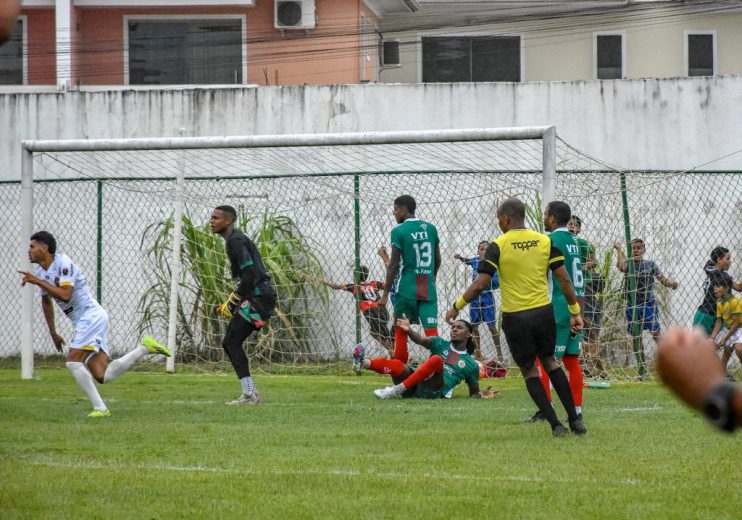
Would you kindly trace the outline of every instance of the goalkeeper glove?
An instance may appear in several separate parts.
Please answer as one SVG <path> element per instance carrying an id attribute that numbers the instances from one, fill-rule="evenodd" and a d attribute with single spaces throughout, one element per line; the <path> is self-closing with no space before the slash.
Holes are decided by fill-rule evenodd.
<path id="1" fill-rule="evenodd" d="M 227 319 L 231 319 L 240 302 L 241 298 L 236 292 L 232 292 L 224 303 L 220 305 L 216 308 L 216 313 L 222 316 Z"/>

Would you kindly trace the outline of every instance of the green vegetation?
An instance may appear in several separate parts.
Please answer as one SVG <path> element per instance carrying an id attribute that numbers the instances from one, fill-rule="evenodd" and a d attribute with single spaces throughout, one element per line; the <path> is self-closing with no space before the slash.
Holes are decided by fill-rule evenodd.
<path id="1" fill-rule="evenodd" d="M 245 231 L 253 237 L 277 289 L 278 299 L 272 323 L 253 338 L 255 352 L 264 359 L 272 361 L 284 361 L 287 356 L 311 353 L 311 313 L 320 312 L 328 300 L 327 288 L 315 283 L 316 278 L 322 275 L 322 269 L 311 242 L 301 232 L 289 217 L 268 215 L 253 219 L 240 207 L 236 227 Z M 211 231 L 208 223 L 199 226 L 187 215 L 183 215 L 182 222 L 180 294 L 178 305 L 177 341 L 180 361 L 218 361 L 224 357 L 220 344 L 226 331 L 227 320 L 214 314 L 214 309 L 225 300 L 235 286 L 231 278 L 223 239 Z M 141 248 L 149 259 L 147 272 L 152 284 L 142 295 L 139 306 L 142 316 L 139 323 L 139 333 L 147 333 L 167 323 L 169 307 L 173 232 L 173 216 L 148 227 L 141 239 Z"/>
<path id="2" fill-rule="evenodd" d="M 380 376 L 257 376 L 265 402 L 260 407 L 227 407 L 221 403 L 240 392 L 234 376 L 132 373 L 101 389 L 114 415 L 94 422 L 85 418 L 89 406 L 66 369 L 40 370 L 40 381 L 20 381 L 17 370 L 0 370 L 0 510 L 3 518 L 537 518 L 550 519 L 735 518 L 739 516 L 742 447 L 739 437 L 718 434 L 653 383 L 614 384 L 611 390 L 586 390 L 587 437 L 554 439 L 544 424 L 528 425 L 521 421 L 533 411 L 520 378 L 487 381 L 503 392 L 497 401 L 469 400 L 461 387 L 451 401 L 436 400 L 376 401 L 370 393 L 388 382 Z"/>

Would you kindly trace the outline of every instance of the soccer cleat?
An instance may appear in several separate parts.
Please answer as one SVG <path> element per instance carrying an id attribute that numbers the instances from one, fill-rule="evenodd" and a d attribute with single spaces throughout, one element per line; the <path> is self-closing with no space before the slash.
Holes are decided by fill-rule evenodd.
<path id="1" fill-rule="evenodd" d="M 558 437 L 562 437 L 567 436 L 569 432 L 567 430 L 564 426 L 560 423 L 552 429 L 552 432 L 553 436 Z"/>
<path id="2" fill-rule="evenodd" d="M 585 435 L 588 432 L 581 418 L 578 418 L 577 420 L 569 423 L 570 430 L 576 435 L 579 436 Z"/>
<path id="3" fill-rule="evenodd" d="M 546 418 L 540 410 L 537 410 L 534 415 L 528 418 L 523 422 L 527 423 L 534 423 L 547 420 L 546 419 Z"/>
<path id="4" fill-rule="evenodd" d="M 227 402 L 224 404 L 231 405 L 257 405 L 262 402 L 260 395 L 255 389 L 251 395 L 242 394 L 237 398 L 233 400 Z"/>
<path id="5" fill-rule="evenodd" d="M 365 347 L 362 343 L 358 343 L 355 347 L 353 351 L 353 369 L 356 373 L 360 375 L 362 371 L 363 366 L 362 365 L 365 355 Z"/>
<path id="6" fill-rule="evenodd" d="M 147 336 L 142 339 L 141 343 L 150 353 L 155 354 L 160 354 L 164 355 L 168 357 L 172 356 L 172 352 L 165 346 L 156 341 L 153 337 Z"/>
<path id="7" fill-rule="evenodd" d="M 92 418 L 98 418 L 107 417 L 111 416 L 111 412 L 107 409 L 103 410 L 94 409 L 87 417 Z"/>
<path id="8" fill-rule="evenodd" d="M 398 395 L 395 390 L 394 386 L 389 386 L 381 389 L 374 390 L 374 395 L 379 399 L 392 399 L 398 397 Z"/>

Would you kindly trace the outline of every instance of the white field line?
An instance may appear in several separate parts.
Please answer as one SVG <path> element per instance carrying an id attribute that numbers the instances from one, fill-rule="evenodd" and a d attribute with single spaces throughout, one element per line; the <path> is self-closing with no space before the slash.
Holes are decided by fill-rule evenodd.
<path id="1" fill-rule="evenodd" d="M 570 478 L 552 477 L 546 478 L 526 476 L 510 475 L 479 476 L 466 474 L 443 472 L 412 473 L 381 471 L 370 469 L 361 470 L 350 468 L 308 469 L 310 468 L 288 469 L 266 468 L 262 469 L 248 468 L 224 468 L 216 466 L 192 465 L 185 466 L 166 464 L 123 464 L 107 462 L 84 461 L 72 462 L 45 458 L 37 460 L 28 460 L 27 463 L 32 466 L 56 467 L 74 469 L 142 470 L 147 471 L 163 471 L 226 474 L 253 475 L 299 476 L 314 475 L 327 476 L 374 477 L 397 480 L 423 479 L 430 480 L 449 480 L 491 482 L 522 482 L 540 484 L 552 483 L 569 484 L 598 484 L 620 486 L 633 486 L 642 483 L 639 479 L 629 478 L 614 480 L 607 480 L 591 478 Z"/>

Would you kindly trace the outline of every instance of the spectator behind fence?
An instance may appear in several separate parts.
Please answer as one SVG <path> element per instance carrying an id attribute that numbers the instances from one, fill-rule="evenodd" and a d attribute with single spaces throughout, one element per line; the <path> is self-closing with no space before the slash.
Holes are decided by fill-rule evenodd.
<path id="1" fill-rule="evenodd" d="M 617 252 L 617 266 L 620 271 L 627 274 L 624 278 L 624 291 L 627 300 L 626 311 L 627 330 L 629 335 L 634 337 L 634 327 L 639 339 L 643 330 L 649 330 L 655 342 L 659 340 L 661 332 L 659 321 L 659 313 L 654 293 L 654 282 L 655 278 L 663 285 L 674 290 L 679 284 L 663 275 L 659 267 L 654 261 L 644 258 L 645 246 L 643 239 L 634 238 L 631 243 L 632 258 L 627 260 L 622 248 L 622 244 L 618 240 L 614 245 Z M 645 354 L 643 346 L 639 351 L 639 376 L 642 377 L 645 364 Z M 634 280 L 635 300 L 632 307 L 630 279 L 629 273 L 633 270 Z"/>

